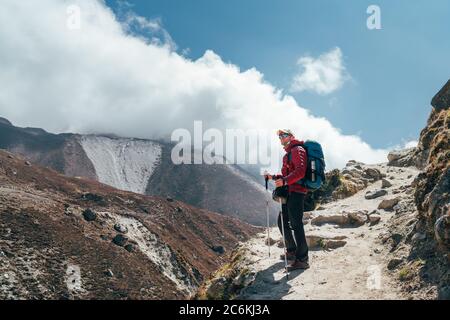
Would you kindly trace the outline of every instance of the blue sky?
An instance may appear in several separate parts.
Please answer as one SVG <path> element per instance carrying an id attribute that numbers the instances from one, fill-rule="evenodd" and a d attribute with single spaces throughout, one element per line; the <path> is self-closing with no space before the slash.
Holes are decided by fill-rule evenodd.
<path id="1" fill-rule="evenodd" d="M 398 0 L 380 1 L 343 1 L 333 0 L 311 1 L 289 0 L 278 1 L 258 0 L 229 0 L 225 1 L 197 0 L 128 0 L 134 12 L 150 19 L 159 19 L 177 45 L 179 52 L 189 47 L 189 59 L 198 59 L 210 48 L 226 61 L 237 65 L 243 70 L 254 67 L 264 74 L 266 81 L 294 96 L 300 105 L 310 110 L 313 115 L 327 118 L 345 134 L 357 134 L 374 147 L 383 148 L 418 138 L 429 114 L 431 98 L 450 77 L 450 42 L 448 36 L 450 29 L 450 1 L 434 0 L 431 7 L 430 2 Z M 351 78 L 338 90 L 326 95 L 321 95 L 314 92 L 289 92 L 293 77 L 299 70 L 296 64 L 299 57 L 307 55 L 316 57 L 336 47 L 341 49 L 346 69 Z M 382 30 L 370 30 L 366 27 L 367 7 L 376 3 L 381 9 Z M 113 10 L 117 9 L 117 0 L 106 0 Z"/>

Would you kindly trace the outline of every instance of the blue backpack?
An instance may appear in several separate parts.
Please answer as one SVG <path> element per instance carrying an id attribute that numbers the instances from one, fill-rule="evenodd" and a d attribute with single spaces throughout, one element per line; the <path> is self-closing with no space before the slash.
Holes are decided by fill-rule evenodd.
<path id="1" fill-rule="evenodd" d="M 320 188 L 325 181 L 325 163 L 323 151 L 321 145 L 315 141 L 307 140 L 302 144 L 294 145 L 297 146 L 301 146 L 305 149 L 307 156 L 307 167 L 305 177 L 295 183 L 299 184 L 308 189 L 308 191 L 314 191 Z M 289 152 L 288 156 L 289 162 L 291 159 L 291 155 Z"/>

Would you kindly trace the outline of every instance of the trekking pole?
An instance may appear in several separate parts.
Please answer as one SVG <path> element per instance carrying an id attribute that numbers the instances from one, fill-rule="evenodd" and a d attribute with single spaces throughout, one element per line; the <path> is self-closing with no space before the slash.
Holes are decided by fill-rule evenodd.
<path id="1" fill-rule="evenodd" d="M 281 207 L 280 215 L 281 213 L 281 222 L 283 241 L 284 251 L 285 269 L 286 275 L 286 279 L 289 280 L 289 275 L 287 257 L 287 252 L 285 236 L 284 221 L 283 211 Z M 279 202 L 282 208 L 282 200 L 280 196 L 279 201 Z"/>
<path id="2" fill-rule="evenodd" d="M 269 258 L 271 257 L 270 248 L 270 229 L 269 212 L 269 200 L 267 197 L 266 202 L 266 207 L 267 225 L 267 236 L 268 252 Z M 266 191 L 268 191 L 268 176 L 266 175 L 265 179 L 265 183 Z"/>

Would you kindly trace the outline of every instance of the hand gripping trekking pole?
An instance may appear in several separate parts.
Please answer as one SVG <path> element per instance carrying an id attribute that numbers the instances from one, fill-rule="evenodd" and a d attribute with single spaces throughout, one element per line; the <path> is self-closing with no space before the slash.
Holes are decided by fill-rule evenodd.
<path id="1" fill-rule="evenodd" d="M 284 221 L 282 206 L 282 200 L 280 196 L 279 201 L 281 208 L 280 215 L 281 213 L 281 226 L 283 239 L 284 253 L 285 267 L 286 277 L 287 281 L 289 278 L 289 274 L 287 258 L 287 252 L 285 236 Z"/>
<path id="2" fill-rule="evenodd" d="M 268 254 L 270 259 L 271 254 L 270 253 L 270 244 L 271 246 L 270 239 L 270 230 L 269 211 L 269 200 L 267 197 L 266 202 L 266 208 L 267 226 L 267 236 Z M 265 183 L 266 191 L 268 191 L 268 177 L 266 174 L 265 179 Z"/>

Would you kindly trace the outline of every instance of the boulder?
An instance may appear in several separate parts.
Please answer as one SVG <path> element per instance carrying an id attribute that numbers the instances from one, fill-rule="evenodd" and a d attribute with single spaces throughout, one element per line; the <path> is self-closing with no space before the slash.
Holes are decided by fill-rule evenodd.
<path id="1" fill-rule="evenodd" d="M 90 209 L 85 209 L 82 214 L 85 220 L 89 222 L 94 221 L 96 220 L 97 216 L 97 214 L 93 211 Z"/>
<path id="2" fill-rule="evenodd" d="M 127 227 L 121 224 L 118 223 L 114 225 L 114 229 L 118 232 L 121 233 L 126 234 L 128 231 Z"/>
<path id="3" fill-rule="evenodd" d="M 371 214 L 373 215 L 369 215 L 369 221 L 371 226 L 378 224 L 381 220 L 381 216 L 378 214 Z"/>
<path id="4" fill-rule="evenodd" d="M 355 211 L 347 213 L 347 215 L 349 219 L 349 223 L 352 225 L 360 226 L 366 223 L 367 219 L 367 214 L 363 212 Z"/>
<path id="5" fill-rule="evenodd" d="M 215 252 L 221 255 L 225 253 L 225 250 L 223 246 L 213 246 L 211 249 Z"/>
<path id="6" fill-rule="evenodd" d="M 118 234 L 112 239 L 113 243 L 119 246 L 123 247 L 128 242 L 128 238 L 122 235 L 122 234 Z"/>
<path id="7" fill-rule="evenodd" d="M 382 188 L 385 189 L 383 188 L 388 188 L 392 186 L 392 183 L 390 182 L 386 179 L 382 179 Z"/>
<path id="8" fill-rule="evenodd" d="M 382 209 L 388 211 L 389 211 L 393 210 L 394 206 L 398 204 L 400 200 L 397 196 L 396 198 L 388 199 L 386 199 L 382 200 L 378 206 L 378 209 Z"/>
<path id="9" fill-rule="evenodd" d="M 383 196 L 387 195 L 388 192 L 387 191 L 382 189 L 377 189 L 379 190 L 375 190 L 366 192 L 365 197 L 365 199 L 369 199 L 368 200 L 377 198 Z"/>
<path id="10" fill-rule="evenodd" d="M 366 168 L 364 171 L 364 176 L 369 179 L 373 181 L 377 181 L 381 179 L 381 173 L 378 169 L 372 168 Z"/>

